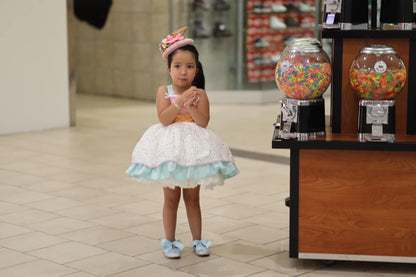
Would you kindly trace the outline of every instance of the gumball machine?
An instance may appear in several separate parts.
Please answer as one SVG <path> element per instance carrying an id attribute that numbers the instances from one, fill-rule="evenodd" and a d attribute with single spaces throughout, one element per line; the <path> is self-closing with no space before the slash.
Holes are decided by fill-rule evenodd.
<path id="1" fill-rule="evenodd" d="M 323 49 L 318 41 L 312 40 L 301 40 L 295 41 L 287 46 L 276 66 L 275 74 L 277 86 L 285 96 L 281 101 L 281 110 L 278 137 L 282 139 L 297 139 L 301 141 L 305 141 L 311 138 L 325 135 L 325 105 L 322 96 L 330 84 L 331 80 L 331 67 L 327 53 Z"/>
<path id="2" fill-rule="evenodd" d="M 371 45 L 361 49 L 359 54 L 353 61 L 350 67 L 349 74 L 350 83 L 353 89 L 360 97 L 359 104 L 358 127 L 358 139 L 362 142 L 393 142 L 395 139 L 395 102 L 394 98 L 398 95 L 405 84 L 407 76 L 407 72 L 403 61 L 399 56 L 394 48 L 384 45 Z"/>

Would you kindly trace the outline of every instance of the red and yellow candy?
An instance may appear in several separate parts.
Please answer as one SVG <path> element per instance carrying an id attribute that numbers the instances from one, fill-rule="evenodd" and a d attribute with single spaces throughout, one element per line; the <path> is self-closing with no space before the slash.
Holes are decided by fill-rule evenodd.
<path id="1" fill-rule="evenodd" d="M 381 73 L 377 72 L 374 70 L 369 70 L 365 68 L 358 69 L 356 68 L 350 68 L 350 83 L 352 87 L 359 95 L 363 99 L 382 100 L 393 99 L 401 90 L 405 84 L 406 80 L 406 69 L 388 69 Z"/>
<path id="2" fill-rule="evenodd" d="M 329 63 L 308 63 L 296 62 L 290 63 L 288 60 L 284 61 L 280 60 L 277 65 L 275 74 L 276 76 L 276 82 L 279 88 L 287 97 L 297 99 L 312 99 L 319 98 L 327 89 L 331 81 L 331 67 Z"/>

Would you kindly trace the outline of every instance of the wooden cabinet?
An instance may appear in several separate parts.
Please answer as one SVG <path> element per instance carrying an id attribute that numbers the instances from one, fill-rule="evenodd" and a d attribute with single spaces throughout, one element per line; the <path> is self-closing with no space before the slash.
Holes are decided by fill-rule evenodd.
<path id="1" fill-rule="evenodd" d="M 305 259 L 373 261 L 406 262 L 416 263 L 416 223 L 414 219 L 416 212 L 416 135 L 398 135 L 395 143 L 366 143 L 358 142 L 355 135 L 333 134 L 328 127 L 326 138 L 307 141 L 283 141 L 276 138 L 276 132 L 272 144 L 272 148 L 290 148 L 290 154 L 290 257 Z"/>

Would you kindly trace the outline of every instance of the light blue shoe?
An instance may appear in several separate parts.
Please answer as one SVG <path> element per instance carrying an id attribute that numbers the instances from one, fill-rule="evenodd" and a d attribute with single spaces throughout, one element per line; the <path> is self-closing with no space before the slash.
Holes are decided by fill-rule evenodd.
<path id="1" fill-rule="evenodd" d="M 181 256 L 181 251 L 182 251 L 184 247 L 180 240 L 175 240 L 177 241 L 172 242 L 166 239 L 163 239 L 161 244 L 165 257 L 174 259 L 175 258 L 180 258 Z M 173 246 L 175 247 L 177 248 L 173 248 Z"/>
<path id="2" fill-rule="evenodd" d="M 210 254 L 210 252 L 209 247 L 211 246 L 211 242 L 208 240 L 195 240 L 191 242 L 191 246 L 194 250 L 197 256 L 209 256 Z"/>

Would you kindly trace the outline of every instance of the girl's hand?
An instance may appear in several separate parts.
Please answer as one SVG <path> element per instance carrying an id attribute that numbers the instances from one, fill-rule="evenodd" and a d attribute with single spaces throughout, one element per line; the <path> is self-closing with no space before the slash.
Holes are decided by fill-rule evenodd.
<path id="1" fill-rule="evenodd" d="M 195 102 L 199 95 L 198 89 L 194 86 L 193 86 L 189 88 L 189 89 L 182 93 L 182 94 L 180 97 L 181 104 L 182 103 L 187 107 L 188 107 L 192 106 L 194 102 Z"/>
<path id="2" fill-rule="evenodd" d="M 195 92 L 193 97 L 192 98 L 188 100 L 184 103 L 187 108 L 189 108 L 195 104 L 199 99 L 199 92 L 197 92 L 199 91 Z"/>

